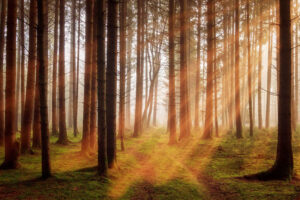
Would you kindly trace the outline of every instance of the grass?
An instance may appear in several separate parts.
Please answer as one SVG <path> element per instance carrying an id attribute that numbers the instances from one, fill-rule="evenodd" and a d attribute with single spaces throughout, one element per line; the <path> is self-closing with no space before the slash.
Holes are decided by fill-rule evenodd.
<path id="1" fill-rule="evenodd" d="M 68 147 L 55 144 L 56 138 L 51 137 L 51 162 L 54 176 L 46 181 L 39 180 L 41 168 L 40 159 L 40 151 L 36 150 L 34 155 L 20 156 L 21 168 L 16 170 L 0 171 L 0 199 L 103 199 L 146 200 L 150 199 L 159 200 L 224 199 L 273 199 L 297 199 L 300 195 L 300 183 L 296 179 L 291 181 L 272 181 L 268 182 L 248 181 L 244 180 L 239 177 L 268 169 L 274 163 L 276 148 L 276 129 L 256 131 L 254 138 L 249 138 L 246 130 L 244 139 L 237 140 L 231 132 L 225 134 L 221 137 L 213 140 L 200 140 L 200 131 L 194 131 L 189 140 L 182 141 L 173 146 L 168 146 L 168 136 L 163 128 L 148 129 L 140 138 L 131 138 L 128 133 L 125 142 L 126 152 L 118 151 L 116 167 L 110 170 L 107 178 L 98 177 L 94 168 L 97 163 L 97 155 L 86 156 L 80 155 L 80 138 L 68 137 L 72 142 Z M 295 177 L 297 178 L 300 171 L 300 135 L 296 132 L 293 136 L 295 168 Z M 4 148 L 0 147 L 0 159 L 2 162 L 4 155 Z M 118 142 L 118 150 L 120 146 Z"/>

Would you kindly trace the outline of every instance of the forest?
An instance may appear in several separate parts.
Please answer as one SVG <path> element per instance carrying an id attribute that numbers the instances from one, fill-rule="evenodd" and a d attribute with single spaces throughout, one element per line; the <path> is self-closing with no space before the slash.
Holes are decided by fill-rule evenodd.
<path id="1" fill-rule="evenodd" d="M 0 0 L 0 200 L 13 199 L 152 200 L 265 200 L 269 199 L 276 200 L 300 199 L 300 112 L 299 76 L 300 0 Z"/>

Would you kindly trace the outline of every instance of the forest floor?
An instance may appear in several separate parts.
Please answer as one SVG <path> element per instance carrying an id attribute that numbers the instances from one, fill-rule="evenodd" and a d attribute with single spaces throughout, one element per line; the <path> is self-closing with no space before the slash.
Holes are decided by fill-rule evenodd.
<path id="1" fill-rule="evenodd" d="M 0 199 L 94 199 L 166 200 L 184 200 L 203 199 L 224 200 L 229 199 L 235 200 L 250 199 L 257 200 L 268 199 L 277 200 L 300 199 L 300 159 L 300 134 L 296 133 L 293 138 L 295 167 L 295 179 L 291 181 L 273 181 L 267 182 L 247 181 L 239 177 L 268 169 L 274 163 L 276 148 L 276 130 L 255 131 L 255 138 L 246 137 L 237 141 L 232 133 L 228 133 L 219 138 L 215 138 L 211 141 L 201 140 L 199 136 L 202 131 L 194 131 L 192 137 L 173 146 L 168 146 L 168 136 L 164 129 L 157 128 L 146 131 L 140 138 L 132 138 L 128 135 L 125 142 L 126 152 L 117 151 L 117 163 L 114 169 L 109 170 L 108 178 L 99 178 L 96 174 L 95 167 L 97 163 L 97 153 L 88 157 L 80 154 L 80 138 L 69 138 L 72 142 L 68 147 L 55 144 L 56 138 L 51 138 L 51 156 L 53 177 L 46 181 L 38 179 L 41 173 L 40 154 L 38 150 L 34 155 L 20 156 L 21 169 L 6 171 L 0 171 Z M 2 162 L 4 155 L 4 148 L 0 147 L 0 161 Z"/>

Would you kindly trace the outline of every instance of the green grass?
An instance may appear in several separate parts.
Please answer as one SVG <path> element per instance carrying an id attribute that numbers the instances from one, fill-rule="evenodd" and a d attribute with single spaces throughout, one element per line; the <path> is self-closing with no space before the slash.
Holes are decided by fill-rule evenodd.
<path id="1" fill-rule="evenodd" d="M 223 199 L 270 199 L 274 200 L 281 199 L 297 199 L 300 195 L 300 184 L 297 180 L 287 181 L 273 181 L 267 182 L 249 181 L 239 178 L 247 174 L 251 174 L 265 170 L 271 167 L 275 159 L 276 145 L 276 129 L 264 130 L 255 130 L 255 137 L 249 139 L 247 129 L 244 133 L 245 138 L 238 140 L 234 137 L 234 131 L 229 131 L 221 137 L 210 141 L 200 139 L 200 131 L 194 131 L 190 139 L 180 142 L 173 146 L 168 146 L 168 136 L 163 128 L 146 130 L 140 138 L 131 138 L 128 131 L 125 140 L 125 152 L 117 151 L 117 163 L 114 169 L 110 169 L 107 178 L 99 178 L 94 168 L 97 163 L 97 155 L 85 156 L 80 153 L 80 138 L 75 138 L 69 133 L 71 145 L 65 146 L 55 144 L 57 138 L 51 136 L 51 163 L 54 176 L 45 182 L 39 179 L 41 172 L 41 156 L 39 150 L 35 150 L 35 155 L 20 156 L 21 168 L 16 170 L 0 171 L 0 199 L 104 199 L 141 200 L 145 199 L 164 200 Z M 300 172 L 300 134 L 295 133 L 293 137 L 295 167 L 295 178 Z M 0 147 L 0 161 L 4 159 L 4 148 Z M 118 150 L 120 146 L 118 141 Z"/>

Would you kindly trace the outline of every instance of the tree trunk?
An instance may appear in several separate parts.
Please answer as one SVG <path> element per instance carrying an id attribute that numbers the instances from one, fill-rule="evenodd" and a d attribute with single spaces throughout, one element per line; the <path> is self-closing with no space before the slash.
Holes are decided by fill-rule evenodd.
<path id="1" fill-rule="evenodd" d="M 169 125 L 170 131 L 169 144 L 173 144 L 176 143 L 176 110 L 175 91 L 175 40 L 174 28 L 175 24 L 175 4 L 174 0 L 169 0 L 169 120 Z M 197 119 L 198 121 L 199 123 L 199 119 Z M 199 92 L 198 95 L 199 97 Z"/>
<path id="2" fill-rule="evenodd" d="M 3 85 L 4 87 L 3 81 L 4 83 L 3 76 L 3 71 L 4 73 L 3 67 L 4 49 L 5 44 L 4 37 L 5 30 L 6 18 L 7 13 L 6 10 L 7 4 L 7 0 L 2 0 L 1 10 L 0 33 L 0 145 L 1 147 L 4 143 L 4 111 L 5 113 L 4 106 L 4 90 Z"/>
<path id="3" fill-rule="evenodd" d="M 16 115 L 15 111 L 16 103 L 16 98 L 15 94 L 16 90 L 16 35 L 17 13 L 17 0 L 9 0 L 7 6 L 8 4 L 7 11 L 7 37 L 6 60 L 6 76 L 5 111 L 5 158 L 3 163 L 0 167 L 2 169 L 14 169 L 18 167 L 19 144 L 16 140 L 16 134 L 15 125 Z"/>
<path id="4" fill-rule="evenodd" d="M 272 37 L 271 33 L 272 29 L 271 30 L 271 25 L 269 25 L 268 36 L 269 41 L 268 42 L 268 63 L 267 80 L 267 93 L 266 110 L 266 115 L 265 124 L 265 128 L 269 128 L 270 122 L 270 108 L 271 92 L 272 74 Z M 269 4 L 270 8 L 269 13 L 269 23 L 273 23 L 271 21 L 271 4 L 270 0 L 269 0 Z"/>
<path id="5" fill-rule="evenodd" d="M 58 83 L 59 89 L 59 138 L 57 142 L 58 144 L 62 144 L 65 145 L 68 143 L 66 127 L 66 122 L 65 101 L 65 0 L 60 0 L 60 22 L 59 20 L 60 26 L 59 47 L 59 85 Z"/>
<path id="6" fill-rule="evenodd" d="M 92 10 L 93 0 L 87 0 L 86 3 L 86 45 L 85 54 L 86 52 L 85 59 L 86 59 L 85 63 L 85 67 L 84 88 L 84 95 L 83 126 L 83 133 L 82 144 L 81 148 L 82 152 L 87 153 L 90 151 L 90 112 L 91 90 L 91 82 L 92 60 L 92 55 L 93 29 Z"/>
<path id="7" fill-rule="evenodd" d="M 183 139 L 188 137 L 190 136 L 189 115 L 188 105 L 189 101 L 188 88 L 188 84 L 187 55 L 187 50 L 188 52 L 187 45 L 187 21 L 187 0 L 180 0 L 180 54 L 180 134 L 179 139 Z"/>
<path id="8" fill-rule="evenodd" d="M 127 0 L 123 0 L 120 11 L 120 90 L 119 117 L 119 132 L 121 143 L 121 150 L 123 151 L 125 150 L 124 145 L 124 139 L 125 119 L 125 80 L 126 60 L 126 28 L 127 20 L 126 22 L 127 12 Z"/>
<path id="9" fill-rule="evenodd" d="M 27 77 L 26 96 L 24 112 L 24 115 L 22 119 L 21 128 L 21 152 L 22 154 L 31 152 L 30 151 L 31 129 L 32 125 L 33 115 L 34 103 L 34 99 L 35 77 L 32 75 L 35 73 L 36 63 L 36 34 L 37 12 L 37 1 L 35 0 L 31 0 L 30 3 L 29 29 L 29 39 L 28 70 Z"/>
<path id="10" fill-rule="evenodd" d="M 98 103 L 99 101 L 98 108 L 98 173 L 101 175 L 106 175 L 108 166 L 107 155 L 107 133 L 106 110 L 106 90 L 105 59 L 105 15 L 106 11 L 105 6 L 105 0 L 97 0 L 98 23 L 97 30 L 98 28 L 97 35 L 97 54 L 98 60 L 97 58 L 98 90 Z"/>
<path id="11" fill-rule="evenodd" d="M 55 0 L 55 9 L 54 36 L 54 44 L 53 63 L 53 74 L 52 93 L 52 134 L 56 136 L 57 134 L 58 136 L 57 125 L 57 106 L 56 104 L 57 96 L 57 56 L 58 37 L 58 22 L 59 4 L 59 0 Z"/>
<path id="12" fill-rule="evenodd" d="M 207 74 L 206 95 L 206 102 L 205 121 L 204 132 L 202 138 L 205 139 L 209 139 L 212 137 L 213 121 L 213 106 L 212 102 L 213 96 L 213 25 L 214 21 L 213 6 L 214 1 L 212 0 L 208 0 L 207 3 L 207 55 Z"/>
<path id="13" fill-rule="evenodd" d="M 48 118 L 48 114 L 47 95 L 48 73 L 48 0 L 38 0 L 38 25 L 37 32 L 38 44 L 37 48 L 38 56 L 39 73 L 40 95 L 40 110 L 41 122 L 42 144 L 42 178 L 45 179 L 51 176 L 50 158 L 49 147 L 49 141 Z"/>
<path id="14" fill-rule="evenodd" d="M 262 87 L 262 82 L 261 84 L 262 75 L 262 50 L 263 26 L 263 20 L 262 15 L 263 17 L 263 12 L 262 3 L 260 3 L 260 19 L 259 42 L 259 51 L 258 76 L 258 123 L 259 129 L 262 129 L 262 104 L 261 99 L 262 91 L 261 93 Z"/>
<path id="15" fill-rule="evenodd" d="M 250 48 L 251 50 L 250 33 L 250 4 L 249 0 L 247 0 L 247 6 L 246 4 L 247 14 L 247 26 L 246 30 L 247 34 L 247 47 L 248 59 L 247 57 L 248 65 L 248 95 L 249 113 L 249 130 L 251 138 L 253 135 L 253 116 L 252 111 L 253 113 L 252 102 L 252 68 L 251 57 L 251 53 Z"/>
<path id="16" fill-rule="evenodd" d="M 39 85 L 39 67 L 38 63 L 36 63 L 35 78 L 36 82 L 35 83 L 35 92 L 34 99 L 35 97 L 34 108 L 34 112 L 33 131 L 33 142 L 32 147 L 35 148 L 41 148 L 41 129 L 40 125 L 41 121 L 40 116 L 40 97 L 39 90 L 40 92 Z"/>
<path id="17" fill-rule="evenodd" d="M 239 17 L 239 0 L 235 0 L 235 17 L 236 15 L 235 24 L 236 29 L 235 38 L 235 107 L 236 127 L 236 137 L 238 138 L 242 138 L 242 125 L 241 118 L 240 99 L 240 88 L 239 69 L 239 25 L 240 22 Z"/>
<path id="18" fill-rule="evenodd" d="M 107 120 L 107 145 L 108 165 L 109 169 L 113 167 L 116 160 L 116 90 L 117 76 L 116 78 L 117 70 L 117 43 L 118 39 L 117 36 L 118 28 L 117 24 L 118 8 L 118 2 L 113 0 L 108 0 L 108 17 L 107 22 L 108 20 L 107 31 L 107 70 L 106 74 L 107 80 L 107 84 L 106 93 L 107 97 L 106 102 L 107 110 L 106 114 Z"/>

